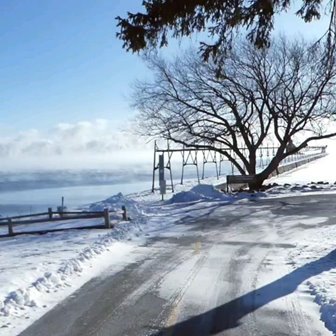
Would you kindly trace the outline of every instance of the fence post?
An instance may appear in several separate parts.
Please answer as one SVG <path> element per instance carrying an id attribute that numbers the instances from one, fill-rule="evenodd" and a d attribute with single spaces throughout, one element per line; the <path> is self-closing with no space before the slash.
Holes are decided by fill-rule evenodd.
<path id="1" fill-rule="evenodd" d="M 104 211 L 104 217 L 105 227 L 107 228 L 111 228 L 111 225 L 109 212 L 108 208 L 105 208 Z"/>
<path id="2" fill-rule="evenodd" d="M 125 222 L 127 219 L 127 211 L 125 206 L 124 205 L 121 207 L 123 212 L 122 213 L 122 218 Z"/>
<path id="3" fill-rule="evenodd" d="M 48 213 L 49 219 L 52 219 L 52 208 L 48 208 Z"/>
<path id="4" fill-rule="evenodd" d="M 13 236 L 14 235 L 13 228 L 12 220 L 9 218 L 8 221 L 8 234 L 9 236 Z"/>

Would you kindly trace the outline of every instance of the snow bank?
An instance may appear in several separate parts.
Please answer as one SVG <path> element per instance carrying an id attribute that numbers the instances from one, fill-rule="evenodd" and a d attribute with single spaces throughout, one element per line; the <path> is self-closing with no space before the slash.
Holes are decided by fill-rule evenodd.
<path id="1" fill-rule="evenodd" d="M 192 202 L 203 201 L 201 200 L 208 201 L 222 201 L 229 200 L 228 196 L 218 190 L 212 185 L 199 184 L 188 191 L 183 191 L 176 194 L 168 201 L 170 204 L 181 203 Z"/>
<path id="2" fill-rule="evenodd" d="M 15 291 L 11 291 L 0 303 L 0 316 L 10 316 L 8 315 L 20 316 L 26 307 L 37 307 L 39 304 L 38 300 L 42 294 L 49 294 L 56 290 L 66 287 L 69 287 L 73 276 L 80 276 L 86 266 L 87 262 L 94 258 L 107 252 L 112 244 L 118 241 L 126 239 L 130 236 L 130 232 L 141 231 L 139 227 L 136 228 L 134 224 L 128 223 L 126 224 L 120 225 L 115 229 L 102 237 L 91 245 L 85 248 L 76 256 L 68 260 L 63 261 L 58 269 L 54 272 L 46 272 L 25 288 L 19 288 Z M 24 277 L 25 273 L 20 275 Z"/>
<path id="3" fill-rule="evenodd" d="M 1 335 L 13 335 L 18 333 L 40 316 L 78 288 L 91 278 L 98 275 L 107 267 L 118 263 L 130 255 L 130 251 L 139 243 L 133 243 L 129 240 L 138 240 L 142 233 L 143 225 L 146 221 L 144 211 L 138 203 L 118 194 L 106 200 L 91 205 L 89 209 L 100 210 L 107 207 L 111 210 L 121 209 L 121 205 L 125 205 L 133 220 L 118 223 L 113 230 L 108 231 L 102 230 L 95 230 L 67 231 L 47 234 L 42 236 L 26 235 L 0 240 L 0 249 L 6 252 L 6 258 L 0 259 L 0 267 L 2 271 L 0 275 L 1 286 L 0 291 L 0 325 Z"/>
<path id="4" fill-rule="evenodd" d="M 314 296 L 314 300 L 320 307 L 321 318 L 327 328 L 336 335 L 336 283 L 335 279 L 336 271 L 336 263 L 335 259 L 336 255 L 335 245 L 336 227 L 332 222 L 325 227 L 315 229 L 314 232 L 306 232 L 297 243 L 298 248 L 291 252 L 289 256 L 290 262 L 295 269 L 309 265 L 310 269 L 318 267 L 320 270 L 317 275 L 313 276 L 303 284 L 304 290 L 308 290 L 309 293 Z M 323 222 L 327 222 L 327 217 Z"/>
<path id="5" fill-rule="evenodd" d="M 301 193 L 332 192 L 336 192 L 336 173 L 335 169 L 336 155 L 336 151 L 329 151 L 328 155 L 310 163 L 288 172 L 272 178 L 266 181 L 265 184 L 271 184 L 275 183 L 276 185 L 268 190 L 267 189 L 267 194 L 273 196 L 279 195 L 283 196 L 286 194 L 295 194 L 300 195 Z"/>
<path id="6" fill-rule="evenodd" d="M 304 185 L 313 182 L 325 181 L 333 184 L 336 180 L 335 164 L 336 160 L 336 151 L 334 152 L 330 152 L 328 155 L 310 163 L 288 172 L 272 178 L 269 180 L 269 184 L 275 182 L 279 184 L 283 184 L 288 183 L 293 184 L 298 183 Z"/>
<path id="7" fill-rule="evenodd" d="M 307 284 L 309 288 L 311 294 L 315 296 L 315 302 L 320 306 L 320 310 L 321 318 L 327 328 L 335 334 L 336 334 L 336 303 L 335 299 L 330 297 L 326 292 L 330 289 L 323 287 L 317 287 L 312 283 L 308 281 Z"/>
<path id="8" fill-rule="evenodd" d="M 283 185 L 276 185 L 272 187 L 267 190 L 266 194 L 271 196 L 278 195 L 283 196 L 287 194 L 291 194 L 295 193 L 299 195 L 307 193 L 324 192 L 331 192 L 336 191 L 336 184 L 331 184 L 327 182 L 323 181 L 318 181 L 317 183 L 313 182 L 305 184 L 293 183 L 295 184 L 286 183 Z"/>
<path id="9" fill-rule="evenodd" d="M 125 206 L 127 210 L 128 216 L 132 218 L 137 218 L 137 220 L 141 219 L 144 214 L 144 208 L 136 201 L 125 196 L 121 193 L 119 193 L 103 201 L 94 203 L 89 206 L 89 211 L 101 211 L 107 208 L 112 212 L 116 212 L 116 218 L 121 218 L 117 214 L 121 212 L 122 207 Z"/>

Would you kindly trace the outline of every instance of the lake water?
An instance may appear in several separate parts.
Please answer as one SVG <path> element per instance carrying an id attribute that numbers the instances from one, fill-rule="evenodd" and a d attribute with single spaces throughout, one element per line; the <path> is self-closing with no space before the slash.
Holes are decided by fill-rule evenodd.
<path id="1" fill-rule="evenodd" d="M 70 208 L 76 208 L 80 206 L 88 204 L 105 199 L 119 192 L 126 194 L 150 189 L 150 181 L 143 181 L 141 182 L 133 182 L 128 184 L 96 185 L 73 186 L 67 187 L 35 189 L 16 191 L 12 191 L 0 192 L 0 214 L 3 216 L 23 214 L 38 212 L 43 211 L 47 211 L 48 207 L 53 207 L 54 209 L 61 204 L 62 195 L 65 199 L 65 205 Z"/>
<path id="2" fill-rule="evenodd" d="M 84 205 L 103 200 L 111 196 L 120 192 L 126 195 L 132 193 L 139 192 L 151 189 L 152 177 L 150 173 L 137 173 L 126 171 L 109 171 L 89 170 L 77 171 L 74 170 L 70 171 L 52 171 L 30 172 L 0 172 L 0 215 L 3 216 L 26 214 L 43 211 L 47 211 L 48 207 L 55 208 L 60 205 L 62 196 L 65 198 L 65 205 L 69 208 L 76 208 Z M 185 178 L 196 178 L 195 168 L 188 167 L 185 174 Z M 175 175 L 176 180 L 180 178 L 177 173 Z"/>

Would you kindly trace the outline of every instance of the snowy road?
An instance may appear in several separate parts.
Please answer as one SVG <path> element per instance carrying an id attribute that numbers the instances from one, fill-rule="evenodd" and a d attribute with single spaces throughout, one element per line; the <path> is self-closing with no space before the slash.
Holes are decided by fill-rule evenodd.
<path id="1" fill-rule="evenodd" d="M 336 195 L 312 195 L 306 196 L 246 201 L 220 207 L 217 203 L 203 203 L 201 207 L 208 207 L 199 219 L 189 215 L 186 208 L 181 208 L 185 215 L 178 225 L 163 233 L 150 236 L 146 243 L 132 251 L 136 256 L 137 262 L 131 263 L 123 270 L 112 276 L 107 270 L 101 277 L 93 279 L 23 332 L 22 336 L 69 335 L 104 335 L 108 336 L 125 335 L 176 335 L 180 336 L 215 335 L 306 335 L 332 335 L 320 319 L 319 306 L 313 302 L 313 298 L 306 289 L 305 282 L 312 277 L 336 267 L 335 251 L 295 269 L 287 257 L 296 246 L 302 234 L 310 231 L 313 236 L 323 226 L 329 226 L 336 223 Z"/>

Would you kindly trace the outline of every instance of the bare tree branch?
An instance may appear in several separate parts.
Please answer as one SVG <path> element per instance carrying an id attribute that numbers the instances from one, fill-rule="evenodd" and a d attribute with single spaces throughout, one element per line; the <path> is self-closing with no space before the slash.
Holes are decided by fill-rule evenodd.
<path id="1" fill-rule="evenodd" d="M 167 62 L 155 56 L 148 57 L 147 61 L 154 74 L 153 81 L 138 83 L 135 89 L 133 104 L 139 110 L 140 128 L 143 134 L 168 139 L 188 147 L 203 147 L 222 153 L 234 164 L 241 174 L 252 174 L 257 176 L 259 186 L 277 167 L 284 158 L 305 147 L 310 141 L 332 137 L 334 133 L 320 133 L 328 121 L 336 117 L 336 68 L 333 54 L 329 55 L 328 63 L 324 61 L 325 56 L 323 47 L 311 46 L 302 40 L 290 42 L 282 38 L 272 42 L 272 47 L 267 50 L 258 50 L 244 40 L 237 42 L 224 60 L 219 74 L 217 64 L 201 61 L 195 52 L 189 52 L 172 62 Z M 257 172 L 257 151 L 267 139 L 277 140 L 278 149 L 268 166 L 261 172 Z M 305 138 L 291 151 L 286 150 L 288 145 L 299 136 Z M 222 150 L 223 146 L 231 149 L 235 156 Z M 248 153 L 247 157 L 241 146 L 242 142 Z"/>

